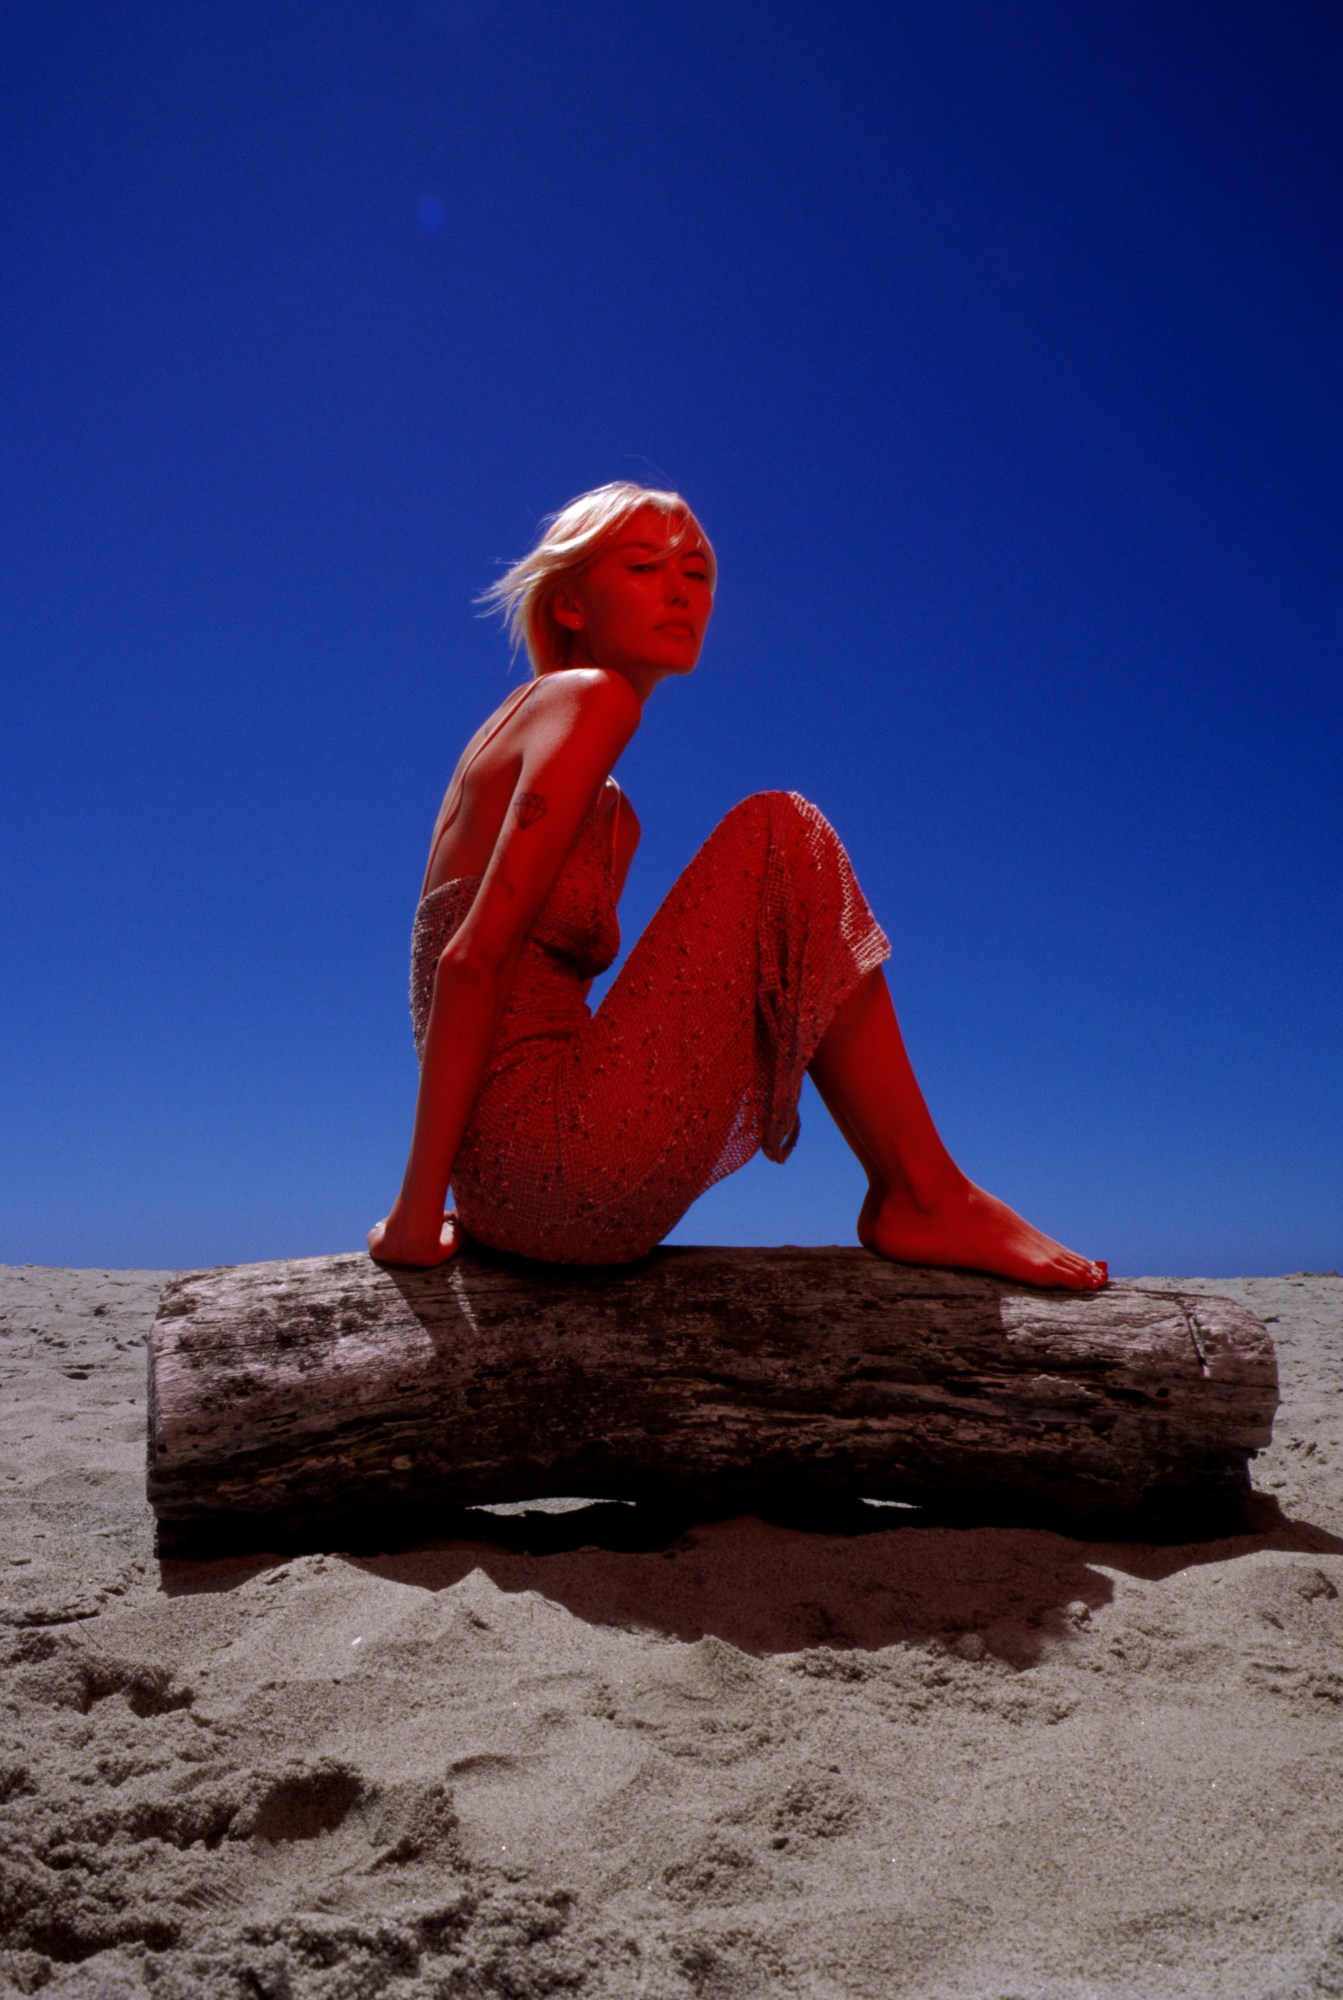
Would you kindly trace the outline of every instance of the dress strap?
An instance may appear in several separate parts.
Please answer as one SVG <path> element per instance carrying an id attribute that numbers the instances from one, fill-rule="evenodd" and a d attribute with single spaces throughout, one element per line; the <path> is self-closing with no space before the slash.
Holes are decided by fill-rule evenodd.
<path id="1" fill-rule="evenodd" d="M 504 705 L 493 724 L 462 765 L 453 786 L 434 836 L 426 866 L 421 892 L 422 901 L 429 880 L 437 850 L 444 835 L 454 822 L 459 810 L 465 779 L 474 763 L 506 724 L 531 695 L 539 683 L 533 679 L 515 692 Z"/>

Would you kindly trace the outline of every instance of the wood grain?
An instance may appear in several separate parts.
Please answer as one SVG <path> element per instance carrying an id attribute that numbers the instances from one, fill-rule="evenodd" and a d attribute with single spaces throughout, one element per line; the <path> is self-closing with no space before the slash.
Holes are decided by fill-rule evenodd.
<path id="1" fill-rule="evenodd" d="M 150 1341 L 149 1493 L 165 1547 L 250 1524 L 278 1536 L 387 1513 L 575 1494 L 621 1498 L 673 1496 L 714 1507 L 803 1490 L 1103 1523 L 1245 1490 L 1247 1460 L 1269 1442 L 1277 1397 L 1276 1357 L 1266 1330 L 1245 1308 L 1217 1297 L 1116 1286 L 1093 1296 L 1035 1291 L 983 1277 L 884 1263 L 860 1250 L 665 1248 L 635 1265 L 599 1269 L 531 1264 L 472 1249 L 433 1272 L 384 1270 L 358 1254 L 189 1273 L 166 1287 Z"/>

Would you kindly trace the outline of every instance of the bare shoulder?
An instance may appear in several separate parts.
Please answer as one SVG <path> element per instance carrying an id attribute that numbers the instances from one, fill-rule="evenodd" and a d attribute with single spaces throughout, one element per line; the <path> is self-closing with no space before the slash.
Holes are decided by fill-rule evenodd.
<path id="1" fill-rule="evenodd" d="M 624 676 L 612 670 L 599 667 L 573 667 L 554 670 L 539 678 L 535 703 L 537 709 L 568 720 L 587 718 L 630 732 L 637 724 L 643 710 L 638 696 Z"/>

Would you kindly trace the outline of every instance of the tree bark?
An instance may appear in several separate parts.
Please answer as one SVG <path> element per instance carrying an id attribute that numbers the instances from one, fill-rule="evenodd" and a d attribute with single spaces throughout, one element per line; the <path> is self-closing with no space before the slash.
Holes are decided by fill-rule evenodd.
<path id="1" fill-rule="evenodd" d="M 1032 1290 L 984 1277 L 884 1263 L 860 1250 L 666 1248 L 630 1267 L 533 1265 L 472 1248 L 433 1272 L 390 1270 L 356 1254 L 189 1273 L 166 1287 L 150 1341 L 149 1491 L 164 1548 L 260 1532 L 276 1540 L 465 1505 L 564 1495 L 676 1499 L 719 1508 L 802 1491 L 950 1506 L 996 1517 L 1140 1523 L 1247 1490 L 1247 1459 L 1269 1442 L 1277 1397 L 1276 1355 L 1264 1326 L 1229 1300 L 1117 1285 L 1097 1295 Z"/>

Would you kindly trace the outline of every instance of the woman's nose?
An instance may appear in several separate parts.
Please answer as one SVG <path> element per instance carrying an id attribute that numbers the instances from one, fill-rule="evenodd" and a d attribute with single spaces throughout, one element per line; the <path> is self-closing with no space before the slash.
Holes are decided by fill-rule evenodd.
<path id="1" fill-rule="evenodd" d="M 679 572 L 669 566 L 665 574 L 665 592 L 668 602 L 683 604 L 688 603 L 689 599 L 688 587 L 684 578 Z"/>

